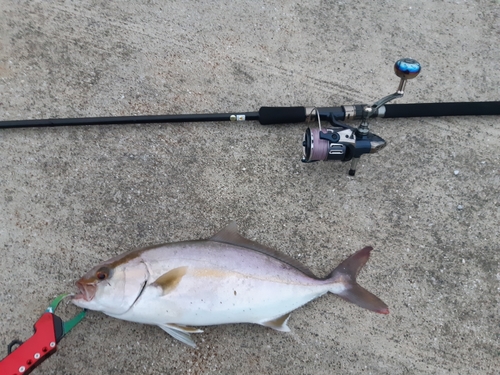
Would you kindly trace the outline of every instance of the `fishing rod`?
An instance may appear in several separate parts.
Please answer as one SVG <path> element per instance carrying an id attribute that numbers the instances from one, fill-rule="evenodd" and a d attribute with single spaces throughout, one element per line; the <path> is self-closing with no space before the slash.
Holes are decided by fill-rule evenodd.
<path id="1" fill-rule="evenodd" d="M 386 141 L 369 130 L 369 121 L 373 118 L 399 118 L 422 117 L 459 116 L 500 115 L 500 101 L 482 102 L 419 103 L 415 104 L 386 104 L 393 100 L 403 97 L 407 80 L 417 77 L 421 70 L 421 64 L 414 59 L 404 58 L 394 63 L 394 70 L 400 81 L 396 91 L 370 105 L 360 104 L 335 107 L 261 107 L 258 112 L 244 112 L 201 114 L 183 114 L 79 118 L 43 119 L 0 121 L 0 128 L 21 128 L 96 125 L 110 125 L 160 123 L 215 122 L 232 121 L 230 122 L 258 121 L 263 125 L 287 124 L 317 121 L 318 128 L 308 128 L 305 132 L 303 140 L 303 153 L 302 162 L 307 163 L 323 160 L 351 161 L 349 175 L 354 176 L 360 157 L 365 154 L 376 153 L 386 146 Z M 361 121 L 357 128 L 348 125 L 346 122 Z M 329 127 L 323 127 L 322 123 L 328 123 Z"/>

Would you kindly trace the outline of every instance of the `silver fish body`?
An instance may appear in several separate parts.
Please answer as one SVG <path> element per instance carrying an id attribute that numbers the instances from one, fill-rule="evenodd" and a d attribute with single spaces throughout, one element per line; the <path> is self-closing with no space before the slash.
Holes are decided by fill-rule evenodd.
<path id="1" fill-rule="evenodd" d="M 190 241 L 167 244 L 130 252 L 101 263 L 76 282 L 81 292 L 73 297 L 73 303 L 80 307 L 101 311 L 110 316 L 134 322 L 157 325 L 171 335 L 189 345 L 196 346 L 188 334 L 203 332 L 191 327 L 233 323 L 254 323 L 289 332 L 287 322 L 290 312 L 327 292 L 331 292 L 361 306 L 380 313 L 388 313 L 387 307 L 381 300 L 356 284 L 355 279 L 358 272 L 368 259 L 371 248 L 364 248 L 344 261 L 327 278 L 319 278 L 297 261 L 281 253 L 244 238 L 238 234 L 234 223 L 206 241 Z"/>

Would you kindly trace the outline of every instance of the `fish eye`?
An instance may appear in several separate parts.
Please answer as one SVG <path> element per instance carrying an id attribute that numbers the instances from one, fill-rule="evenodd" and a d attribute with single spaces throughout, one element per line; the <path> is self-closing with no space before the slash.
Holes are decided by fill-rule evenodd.
<path id="1" fill-rule="evenodd" d="M 103 280 L 107 279 L 109 275 L 109 268 L 105 267 L 101 267 L 96 273 L 96 275 L 97 279 L 102 281 Z"/>

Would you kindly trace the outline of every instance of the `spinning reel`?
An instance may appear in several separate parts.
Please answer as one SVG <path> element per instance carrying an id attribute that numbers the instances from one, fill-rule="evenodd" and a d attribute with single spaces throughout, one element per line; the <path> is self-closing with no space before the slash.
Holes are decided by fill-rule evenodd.
<path id="1" fill-rule="evenodd" d="M 329 108 L 313 108 L 309 113 L 310 117 L 317 116 L 318 128 L 308 128 L 304 134 L 303 145 L 303 155 L 302 162 L 307 163 L 323 160 L 351 161 L 349 175 L 354 176 L 360 158 L 363 154 L 376 153 L 386 146 L 385 140 L 369 131 L 369 118 L 374 117 L 384 117 L 386 103 L 403 96 L 407 80 L 415 78 L 421 72 L 421 65 L 415 60 L 407 58 L 396 61 L 394 67 L 395 74 L 401 79 L 396 92 L 381 99 L 370 106 L 360 105 L 341 106 L 342 111 L 336 112 Z M 360 120 L 361 122 L 358 128 L 353 128 L 340 120 Z M 322 129 L 321 120 L 326 117 L 332 126 Z"/>

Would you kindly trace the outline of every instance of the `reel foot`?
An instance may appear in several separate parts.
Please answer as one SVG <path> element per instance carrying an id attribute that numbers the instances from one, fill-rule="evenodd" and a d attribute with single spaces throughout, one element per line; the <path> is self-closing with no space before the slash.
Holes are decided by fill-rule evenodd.
<path id="1" fill-rule="evenodd" d="M 349 172 L 348 171 L 349 176 L 355 176 L 356 171 L 359 160 L 359 158 L 354 158 L 351 160 L 351 164 Z"/>

